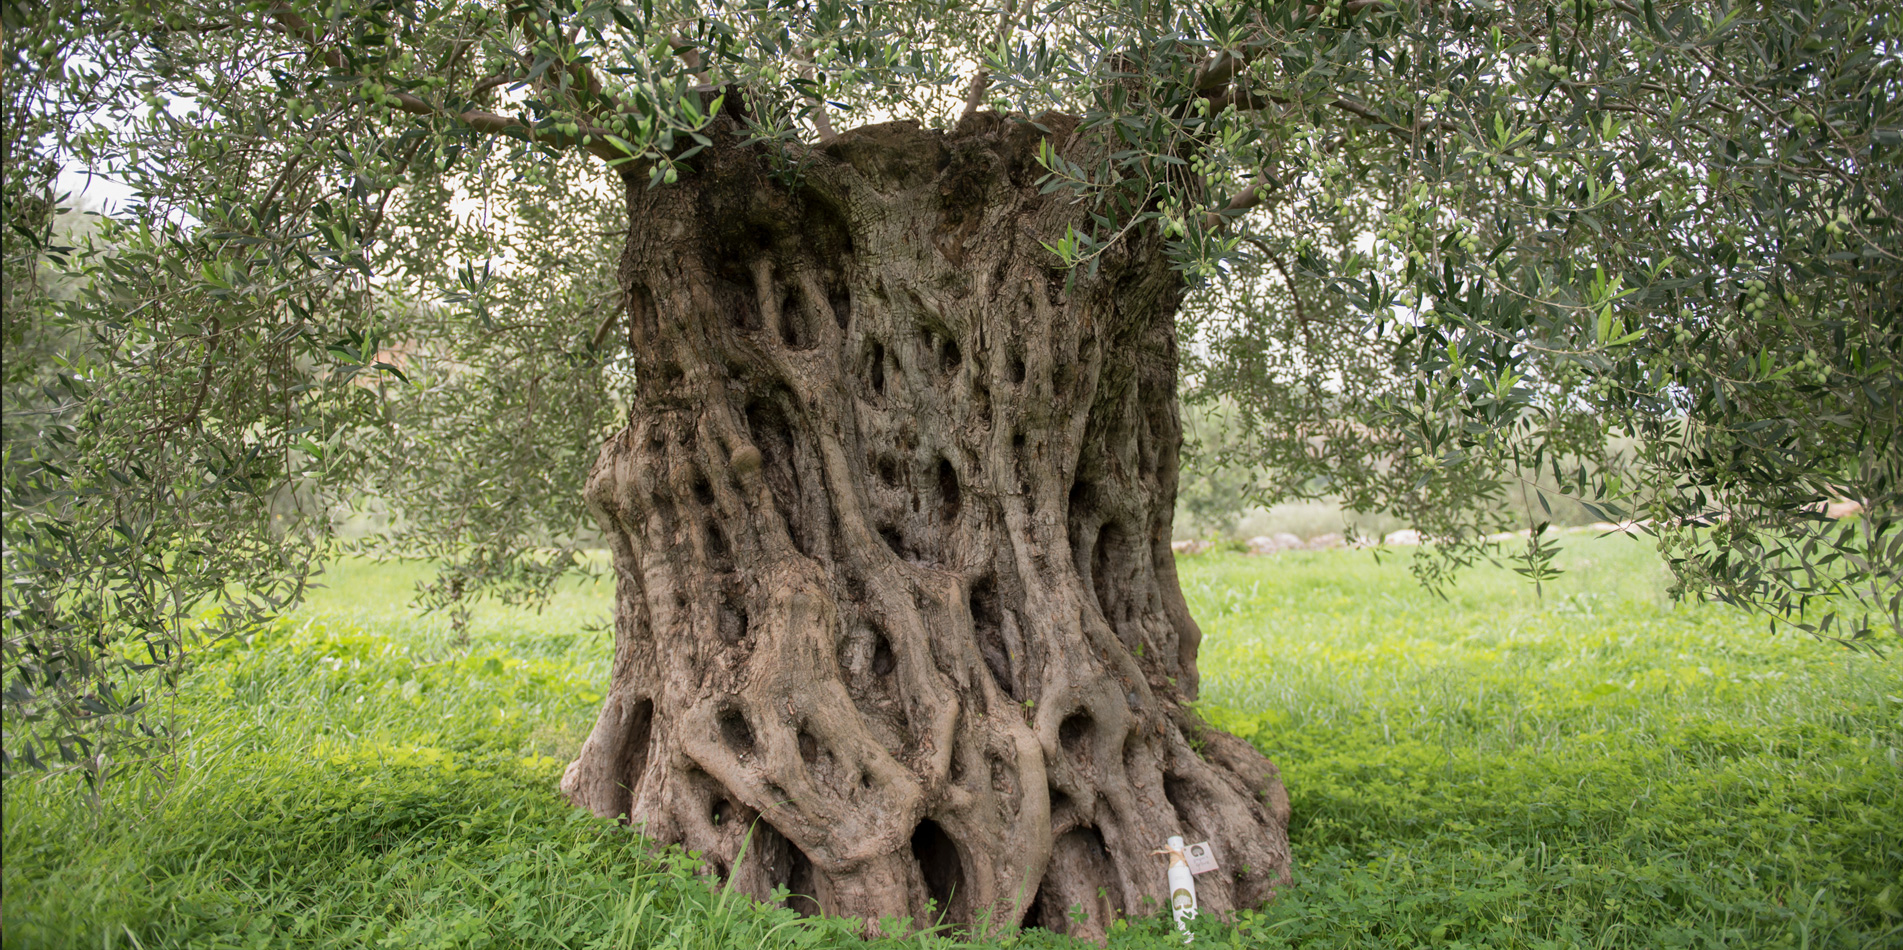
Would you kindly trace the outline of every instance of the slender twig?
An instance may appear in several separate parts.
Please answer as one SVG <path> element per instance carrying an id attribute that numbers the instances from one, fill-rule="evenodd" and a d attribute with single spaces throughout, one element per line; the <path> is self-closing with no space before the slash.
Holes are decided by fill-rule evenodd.
<path id="1" fill-rule="evenodd" d="M 473 87 L 468 95 L 468 100 L 473 102 L 485 93 L 494 88 L 519 80 L 520 76 L 513 72 L 505 72 L 493 75 L 480 81 Z"/>
<path id="2" fill-rule="evenodd" d="M 216 317 L 211 317 L 211 331 L 206 337 L 206 351 L 192 403 L 189 409 L 180 415 L 143 429 L 137 435 L 142 436 L 156 434 L 163 438 L 180 429 L 193 424 L 198 420 L 208 395 L 209 382 L 214 370 L 214 356 L 218 350 L 223 329 L 221 321 Z"/>
<path id="3" fill-rule="evenodd" d="M 289 180 L 299 165 L 303 154 L 296 154 L 290 158 L 264 197 L 257 206 L 263 208 L 269 207 L 283 187 Z"/>
<path id="4" fill-rule="evenodd" d="M 394 189 L 385 187 L 380 196 L 369 225 L 364 232 L 366 240 L 374 240 L 377 230 L 379 230 L 387 202 Z M 400 176 L 406 173 L 425 140 L 419 139 L 412 143 L 407 152 L 398 164 L 396 175 Z"/>
<path id="5" fill-rule="evenodd" d="M 1291 298 L 1295 314 L 1305 342 L 1312 351 L 1315 345 L 1310 330 L 1310 322 L 1301 296 L 1294 281 L 1290 270 L 1275 251 L 1270 248 L 1266 242 L 1258 238 L 1250 238 L 1249 243 L 1256 247 L 1282 276 Z"/>

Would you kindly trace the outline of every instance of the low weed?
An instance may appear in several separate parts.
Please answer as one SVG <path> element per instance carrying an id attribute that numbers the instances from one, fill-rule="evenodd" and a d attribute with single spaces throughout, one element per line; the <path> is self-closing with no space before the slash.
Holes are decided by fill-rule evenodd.
<path id="1" fill-rule="evenodd" d="M 1903 677 L 1897 662 L 1767 632 L 1726 608 L 1667 604 L 1657 561 L 1625 538 L 1575 539 L 1540 596 L 1506 571 L 1476 570 L 1443 600 L 1417 588 L 1402 565 L 1359 551 L 1297 552 L 1266 559 L 1214 553 L 1180 561 L 1185 592 L 1204 627 L 1202 715 L 1252 741 L 1281 765 L 1293 800 L 1297 885 L 1270 907 L 1198 926 L 1198 947 L 1777 947 L 1876 950 L 1903 945 Z M 4 942 L 10 947 L 796 948 L 859 945 L 852 926 L 756 905 L 696 874 L 691 857 L 646 849 L 629 831 L 562 805 L 553 786 L 591 724 L 607 676 L 609 580 L 572 585 L 541 613 L 496 606 L 476 611 L 466 632 L 404 606 L 421 566 L 350 561 L 331 570 L 328 589 L 264 637 L 204 654 L 174 700 L 184 741 L 167 780 L 109 786 L 97 811 L 32 775 L 8 780 L 4 813 Z M 984 943 L 937 931 L 865 943 L 877 947 L 1075 947 L 1066 939 L 1034 930 Z M 1182 945 L 1166 918 L 1117 921 L 1110 945 L 1131 950 Z"/>

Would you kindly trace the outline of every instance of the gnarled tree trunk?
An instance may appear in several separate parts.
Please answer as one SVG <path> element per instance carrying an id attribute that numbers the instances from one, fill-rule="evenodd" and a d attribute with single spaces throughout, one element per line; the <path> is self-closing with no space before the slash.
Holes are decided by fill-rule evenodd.
<path id="1" fill-rule="evenodd" d="M 1128 233 L 1089 270 L 1065 271 L 1044 248 L 1083 213 L 1065 194 L 1039 195 L 1036 147 L 1044 137 L 1076 159 L 1089 150 L 1067 120 L 975 115 L 950 134 L 902 122 L 852 131 L 794 164 L 722 138 L 675 187 L 628 186 L 631 227 L 621 271 L 639 391 L 629 426 L 604 447 L 586 493 L 613 548 L 617 575 L 617 648 L 606 706 L 562 786 L 575 804 L 638 824 L 652 840 L 682 844 L 761 899 L 783 885 L 804 910 L 1002 929 L 1022 923 L 1093 937 L 1118 913 L 1146 913 L 1166 904 L 1165 863 L 1152 853 L 1172 834 L 1212 841 L 1222 870 L 1197 879 L 1205 909 L 1260 904 L 1288 881 L 1287 801 L 1273 766 L 1245 743 L 1202 725 L 1183 706 L 1196 695 L 1198 630 L 1181 597 L 1169 543 L 1179 441 L 1173 318 L 1182 286 L 1155 236 Z"/>

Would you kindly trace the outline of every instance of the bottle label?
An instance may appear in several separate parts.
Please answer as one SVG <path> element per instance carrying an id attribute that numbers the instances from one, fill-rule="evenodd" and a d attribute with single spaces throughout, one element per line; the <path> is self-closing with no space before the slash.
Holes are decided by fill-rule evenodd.
<path id="1" fill-rule="evenodd" d="M 1188 845 L 1184 850 L 1188 867 L 1194 875 L 1217 870 L 1218 866 L 1213 854 L 1213 850 L 1208 842 Z"/>

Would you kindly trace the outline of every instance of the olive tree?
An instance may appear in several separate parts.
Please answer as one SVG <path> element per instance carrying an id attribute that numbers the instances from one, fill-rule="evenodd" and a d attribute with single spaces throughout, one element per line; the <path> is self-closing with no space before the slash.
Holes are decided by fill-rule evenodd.
<path id="1" fill-rule="evenodd" d="M 1656 533 L 1683 585 L 1855 643 L 1897 626 L 1898 324 L 1898 17 L 1858 4 L 1378 2 L 474 2 L 57 3 L 6 7 L 8 762 L 114 775 L 107 750 L 163 746 L 165 725 L 146 705 L 182 662 L 188 633 L 239 632 L 294 599 L 346 502 L 374 502 L 389 520 L 370 543 L 444 559 L 430 602 L 455 609 L 483 588 L 533 597 L 598 539 L 614 553 L 614 674 L 598 722 L 561 783 L 572 802 L 688 848 L 746 892 L 830 913 L 1101 934 L 1106 921 L 1165 899 L 1154 849 L 1172 833 L 1212 841 L 1223 867 L 1198 885 L 1215 911 L 1263 902 L 1289 883 L 1288 804 L 1274 764 L 1196 717 L 1198 630 L 1179 590 L 1168 539 L 1180 464 L 1179 386 L 1237 405 L 1265 486 L 1405 515 L 1430 535 L 1425 577 L 1491 552 L 1509 488 L 1529 478 Z M 55 174 L 62 163 L 119 179 L 138 195 L 84 241 L 63 244 Z M 1551 571 L 1541 515 L 1528 510 L 1527 573 Z M 1861 518 L 1827 520 L 1830 500 L 1857 501 Z"/>

